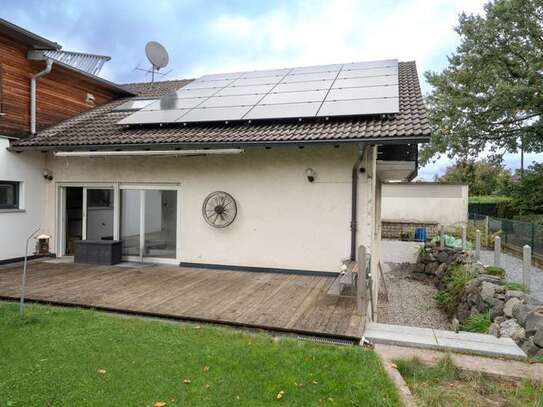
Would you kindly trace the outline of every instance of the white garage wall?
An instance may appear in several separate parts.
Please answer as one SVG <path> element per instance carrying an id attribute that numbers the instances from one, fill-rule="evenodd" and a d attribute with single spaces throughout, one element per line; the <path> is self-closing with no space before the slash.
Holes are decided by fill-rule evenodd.
<path id="1" fill-rule="evenodd" d="M 239 155 L 167 158 L 57 158 L 49 157 L 48 166 L 54 170 L 55 182 L 91 182 L 180 183 L 178 218 L 178 261 L 215 264 L 331 271 L 337 271 L 343 259 L 348 258 L 350 247 L 351 175 L 357 149 L 353 146 L 338 147 L 321 146 L 302 149 L 296 147 L 258 148 L 250 149 Z M 238 204 L 238 215 L 234 223 L 225 229 L 212 228 L 202 219 L 201 206 L 207 194 L 217 190 L 223 190 L 233 195 Z M 370 167 L 360 177 L 359 216 L 360 244 L 369 244 L 371 237 L 371 201 L 368 195 L 368 175 L 373 173 Z M 51 208 L 49 212 L 47 228 L 54 234 L 56 220 L 55 211 Z M 308 166 L 316 171 L 317 177 L 314 183 L 307 182 L 305 171 Z M 54 203 L 55 187 L 51 184 L 48 189 L 48 199 Z"/>
<path id="2" fill-rule="evenodd" d="M 43 226 L 43 216 L 46 210 L 46 182 L 42 176 L 45 160 L 45 155 L 40 153 L 32 153 L 18 154 L 7 151 L 9 140 L 0 136 L 0 180 L 21 182 L 20 195 L 20 210 L 0 210 L 0 261 L 23 257 L 26 239 L 34 230 Z M 33 254 L 35 246 L 33 241 L 28 254 Z"/>
<path id="3" fill-rule="evenodd" d="M 397 183 L 383 184 L 382 191 L 382 221 L 418 222 L 422 223 L 435 222 L 445 225 L 464 224 L 468 221 L 468 186 L 460 184 L 420 183 Z"/>

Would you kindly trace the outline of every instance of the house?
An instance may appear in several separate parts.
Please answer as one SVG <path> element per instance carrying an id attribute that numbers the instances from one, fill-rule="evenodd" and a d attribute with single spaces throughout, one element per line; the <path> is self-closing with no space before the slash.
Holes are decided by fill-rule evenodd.
<path id="1" fill-rule="evenodd" d="M 428 238 L 432 238 L 438 233 L 440 224 L 447 229 L 460 227 L 468 224 L 468 184 L 433 182 L 396 182 L 384 184 L 382 190 L 382 238 L 398 239 L 406 235 L 413 237 L 417 228 L 426 228 Z"/>
<path id="2" fill-rule="evenodd" d="M 35 230 L 42 227 L 50 203 L 46 201 L 47 184 L 44 178 L 46 155 L 36 152 L 21 155 L 7 152 L 10 142 L 26 138 L 37 132 L 73 116 L 116 99 L 133 95 L 130 91 L 97 76 L 102 66 L 110 57 L 65 51 L 59 45 L 0 18 L 0 262 L 17 259 L 23 257 L 26 238 Z"/>
<path id="3" fill-rule="evenodd" d="M 46 128 L 38 126 L 35 134 L 10 140 L 9 149 L 1 153 L 26 164 L 35 161 L 36 190 L 41 198 L 35 207 L 41 213 L 41 230 L 51 236 L 49 251 L 59 257 L 72 255 L 77 240 L 121 240 L 123 259 L 209 268 L 311 272 L 339 271 L 343 263 L 355 260 L 358 246 L 364 245 L 372 258 L 372 267 L 377 267 L 379 257 L 381 184 L 390 180 L 412 180 L 417 170 L 417 143 L 428 141 L 430 132 L 420 90 L 415 62 L 387 60 L 288 69 L 208 75 L 199 79 L 115 85 L 60 62 L 52 62 L 64 75 L 81 75 L 81 81 L 93 86 L 95 107 L 81 106 L 81 113 Z M 38 90 L 50 80 L 51 73 L 40 80 Z M 38 92 L 38 106 L 49 99 Z M 54 55 L 42 52 L 38 57 L 52 59 Z M 37 57 L 26 50 L 22 58 Z M 98 98 L 99 89 L 110 97 Z M 42 70 L 46 62 L 35 62 Z M 7 221 L 0 219 L 3 230 Z M 37 43 L 32 49 L 45 47 Z"/>
<path id="4" fill-rule="evenodd" d="M 60 257 L 72 253 L 74 241 L 80 239 L 117 239 L 123 242 L 123 257 L 128 260 L 178 264 L 185 266 L 256 270 L 339 271 L 343 262 L 355 259 L 357 246 L 364 245 L 373 258 L 372 266 L 377 267 L 379 257 L 381 184 L 386 181 L 412 179 L 416 173 L 417 143 L 428 141 L 430 132 L 421 95 L 415 62 L 386 61 L 205 76 L 194 81 L 187 80 L 124 85 L 137 96 L 116 100 L 83 113 L 25 139 L 12 141 L 10 151 L 24 156 L 40 152 L 51 180 L 46 181 L 44 199 L 46 210 L 44 229 L 52 236 L 51 251 Z M 323 101 L 331 94 L 341 103 Z M 325 114 L 317 115 L 321 105 L 328 109 Z M 261 103 L 265 96 L 274 100 L 269 104 Z M 220 90 L 222 96 L 208 97 Z"/>

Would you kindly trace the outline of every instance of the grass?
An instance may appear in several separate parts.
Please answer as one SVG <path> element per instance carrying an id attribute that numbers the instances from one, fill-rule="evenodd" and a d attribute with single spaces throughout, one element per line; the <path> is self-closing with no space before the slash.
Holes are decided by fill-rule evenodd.
<path id="1" fill-rule="evenodd" d="M 515 282 L 508 282 L 504 285 L 507 290 L 511 290 L 520 291 L 526 293 L 530 292 L 529 291 L 523 284 Z"/>
<path id="2" fill-rule="evenodd" d="M 484 273 L 487 274 L 499 277 L 505 277 L 505 271 L 503 268 L 495 266 L 488 266 L 484 268 Z"/>
<path id="3" fill-rule="evenodd" d="M 395 362 L 400 372 L 406 381 L 416 399 L 419 406 L 440 407 L 468 406 L 472 407 L 493 406 L 505 406 L 518 407 L 539 406 L 543 405 L 543 386 L 526 380 L 516 382 L 497 379 L 478 374 L 464 372 L 457 368 L 447 356 L 434 366 L 427 366 L 418 359 L 404 360 L 399 360 Z"/>
<path id="4" fill-rule="evenodd" d="M 115 316 L 82 309 L 28 305 L 26 320 L 19 320 L 16 304 L 0 302 L 0 406 L 153 406 L 160 401 L 169 406 L 264 406 L 268 405 L 311 406 L 321 405 L 348 406 L 357 405 L 400 406 L 395 388 L 384 371 L 375 353 L 358 347 L 343 347 L 297 341 L 293 339 L 275 339 L 266 334 L 253 334 L 228 328 L 173 323 Z"/>
<path id="5" fill-rule="evenodd" d="M 484 313 L 481 313 L 469 316 L 464 322 L 463 326 L 463 330 L 470 332 L 481 333 L 488 333 L 489 328 L 492 323 L 492 319 L 489 311 Z"/>
<path id="6" fill-rule="evenodd" d="M 454 314 L 458 306 L 467 283 L 475 277 L 465 265 L 457 264 L 447 270 L 447 274 L 444 279 L 446 289 L 440 291 L 434 298 L 440 307 L 441 307 L 450 315 Z"/>

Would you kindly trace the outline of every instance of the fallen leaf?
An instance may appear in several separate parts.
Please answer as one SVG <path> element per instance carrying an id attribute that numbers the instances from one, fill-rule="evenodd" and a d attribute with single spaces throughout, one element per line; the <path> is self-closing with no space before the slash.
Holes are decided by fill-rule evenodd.
<path id="1" fill-rule="evenodd" d="M 166 406 L 166 402 L 160 401 L 158 401 L 154 403 L 154 407 L 162 407 Z"/>
<path id="2" fill-rule="evenodd" d="M 284 395 L 284 391 L 281 390 L 277 395 L 276 398 L 277 400 L 281 400 L 282 399 Z"/>
<path id="3" fill-rule="evenodd" d="M 329 396 L 328 401 L 333 402 L 334 400 L 331 396 L 330 398 Z"/>
<path id="4" fill-rule="evenodd" d="M 189 384 L 192 382 L 188 379 L 184 379 L 183 382 L 185 384 Z"/>
<path id="5" fill-rule="evenodd" d="M 106 370 L 104 369 L 99 369 L 96 371 L 100 374 L 106 374 Z"/>
<path id="6" fill-rule="evenodd" d="M 318 381 L 314 380 L 311 382 L 314 384 L 318 384 Z"/>
<path id="7" fill-rule="evenodd" d="M 202 372 L 208 372 L 209 370 L 209 366 L 204 366 L 202 370 L 204 371 Z"/>
<path id="8" fill-rule="evenodd" d="M 210 387 L 209 383 L 208 385 L 207 383 L 205 386 L 206 389 Z"/>
<path id="9" fill-rule="evenodd" d="M 398 367 L 395 363 L 391 363 L 390 366 L 395 369 L 399 368 Z"/>

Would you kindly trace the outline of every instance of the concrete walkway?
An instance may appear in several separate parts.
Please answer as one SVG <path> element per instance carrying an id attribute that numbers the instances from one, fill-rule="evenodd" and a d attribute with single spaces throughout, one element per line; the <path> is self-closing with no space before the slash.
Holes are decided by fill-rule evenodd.
<path id="1" fill-rule="evenodd" d="M 522 259 L 518 258 L 507 253 L 501 252 L 501 266 L 506 272 L 507 280 L 514 282 L 522 283 Z M 530 278 L 531 292 L 529 296 L 538 303 L 543 303 L 543 270 L 532 266 Z M 485 265 L 494 265 L 494 251 L 490 250 L 481 250 L 481 255 L 480 262 Z"/>
<path id="2" fill-rule="evenodd" d="M 498 357 L 510 359 L 525 360 L 527 356 L 515 343 L 511 338 L 497 338 L 491 335 L 463 332 L 456 333 L 452 331 L 394 325 L 375 323 L 369 323 L 364 334 L 364 338 L 376 344 L 382 344 L 444 351 L 478 355 L 492 357 Z"/>

